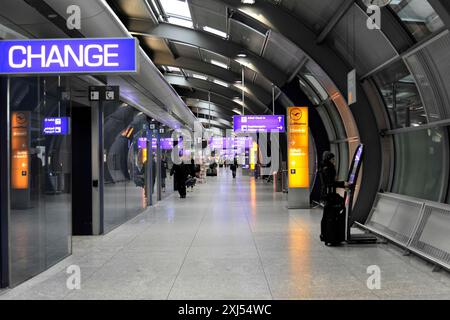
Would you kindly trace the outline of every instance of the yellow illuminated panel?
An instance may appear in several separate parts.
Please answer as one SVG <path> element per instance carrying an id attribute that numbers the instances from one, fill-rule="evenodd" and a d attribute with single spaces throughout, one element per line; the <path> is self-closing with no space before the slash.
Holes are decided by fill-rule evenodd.
<path id="1" fill-rule="evenodd" d="M 11 119 L 11 185 L 13 189 L 29 189 L 29 119 L 30 115 L 29 112 L 13 112 Z"/>
<path id="2" fill-rule="evenodd" d="M 250 151 L 250 168 L 251 170 L 255 170 L 256 158 L 256 154 L 258 147 L 257 143 L 255 142 L 253 142 L 253 145 Z"/>
<path id="3" fill-rule="evenodd" d="M 308 116 L 308 107 L 289 107 L 287 116 L 288 126 L 288 163 L 289 185 L 290 188 L 309 188 L 310 183 L 309 174 L 309 139 Z"/>

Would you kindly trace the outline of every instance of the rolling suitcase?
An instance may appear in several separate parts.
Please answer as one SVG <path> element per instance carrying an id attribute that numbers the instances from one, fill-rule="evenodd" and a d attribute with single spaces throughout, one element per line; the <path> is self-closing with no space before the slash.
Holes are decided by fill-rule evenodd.
<path id="1" fill-rule="evenodd" d="M 345 210 L 346 210 L 345 205 L 344 199 L 339 195 L 335 193 L 331 193 L 326 198 L 325 205 L 323 211 L 323 215 L 321 223 L 321 232 L 320 239 L 328 246 L 333 246 L 338 245 L 345 240 L 346 221 Z"/>

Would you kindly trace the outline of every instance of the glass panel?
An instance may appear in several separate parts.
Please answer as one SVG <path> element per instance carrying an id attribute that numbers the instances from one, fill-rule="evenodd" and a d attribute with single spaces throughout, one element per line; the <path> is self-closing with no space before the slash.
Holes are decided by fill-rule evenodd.
<path id="1" fill-rule="evenodd" d="M 104 187 L 104 231 L 106 233 L 133 217 L 146 208 L 146 195 L 145 191 L 146 181 L 145 164 L 145 150 L 138 145 L 139 138 L 147 136 L 144 127 L 146 118 L 131 107 L 124 104 L 110 103 L 105 106 L 104 125 L 105 139 L 104 144 L 106 155 Z"/>
<path id="2" fill-rule="evenodd" d="M 56 130 L 61 118 L 71 116 L 71 104 L 67 95 L 61 93 L 70 91 L 68 83 L 64 78 L 60 86 L 58 77 L 38 78 L 11 78 L 10 101 L 11 123 L 11 185 L 10 246 L 11 285 L 14 286 L 50 267 L 71 253 L 71 171 L 72 150 L 70 130 L 66 133 Z M 53 123 L 44 132 L 44 119 L 53 118 Z M 59 87 L 66 87 L 61 91 Z"/>
<path id="3" fill-rule="evenodd" d="M 392 128 L 394 129 L 403 127 L 418 126 L 428 123 L 427 116 L 420 96 L 416 85 L 414 79 L 402 61 L 398 61 L 374 76 L 375 81 L 385 102 L 388 112 Z"/>
<path id="4" fill-rule="evenodd" d="M 440 18 L 429 3 L 427 0 L 391 0 L 390 6 L 403 22 L 414 38 L 418 41 L 431 34 L 443 28 L 444 24 Z"/>
<path id="5" fill-rule="evenodd" d="M 438 202 L 442 184 L 444 177 L 442 168 L 443 162 L 443 151 L 445 140 L 445 133 L 441 128 L 436 128 L 399 134 L 394 136 L 395 146 L 395 167 L 394 180 L 392 192 L 429 200 Z"/>
<path id="6" fill-rule="evenodd" d="M 171 152 L 172 154 L 172 150 L 168 148 L 170 147 L 170 143 L 164 143 L 165 142 L 161 143 L 161 147 L 162 145 L 161 154 L 161 175 L 162 199 L 166 198 L 174 192 L 174 185 L 173 176 L 170 175 L 170 169 L 173 166 Z M 166 141 L 170 141 L 171 137 L 171 132 L 167 132 L 161 135 L 161 139 L 169 139 Z"/>

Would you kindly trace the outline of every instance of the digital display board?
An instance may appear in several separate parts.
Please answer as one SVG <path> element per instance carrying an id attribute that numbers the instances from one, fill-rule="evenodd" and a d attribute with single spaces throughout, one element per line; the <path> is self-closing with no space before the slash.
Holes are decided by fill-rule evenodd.
<path id="1" fill-rule="evenodd" d="M 288 164 L 289 184 L 289 188 L 309 188 L 310 181 L 309 176 L 309 138 L 308 115 L 308 107 L 288 107 Z"/>
<path id="2" fill-rule="evenodd" d="M 70 133 L 70 118 L 66 117 L 55 117 L 53 118 L 44 118 L 43 123 L 43 134 L 46 135 L 69 135 Z"/>
<path id="3" fill-rule="evenodd" d="M 82 73 L 98 74 L 107 73 L 135 73 L 138 71 L 137 50 L 137 41 L 133 38 L 97 38 L 95 39 L 57 39 L 15 40 L 4 40 L 0 41 L 0 74 L 59 74 Z"/>
<path id="4" fill-rule="evenodd" d="M 169 150 L 173 149 L 173 139 L 171 138 L 160 138 L 160 146 L 161 150 Z M 139 149 L 143 149 L 147 148 L 147 138 L 143 137 L 138 139 L 138 147 Z M 157 149 L 157 138 L 152 138 L 152 149 L 155 150 Z"/>
<path id="5" fill-rule="evenodd" d="M 277 132 L 281 133 L 285 132 L 285 115 L 251 115 L 245 116 L 237 115 L 233 116 L 234 124 L 234 132 L 246 133 L 267 132 Z"/>

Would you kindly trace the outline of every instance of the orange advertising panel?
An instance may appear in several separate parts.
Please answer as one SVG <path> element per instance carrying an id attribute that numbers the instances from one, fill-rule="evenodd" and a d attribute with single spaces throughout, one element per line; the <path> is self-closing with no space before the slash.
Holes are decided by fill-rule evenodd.
<path id="1" fill-rule="evenodd" d="M 13 189 L 29 189 L 29 130 L 30 112 L 13 112 L 11 120 L 11 185 Z"/>
<path id="2" fill-rule="evenodd" d="M 309 172 L 309 138 L 308 115 L 308 107 L 289 107 L 288 110 L 287 120 L 288 124 L 288 162 L 289 184 L 289 188 L 309 188 L 310 183 Z"/>

